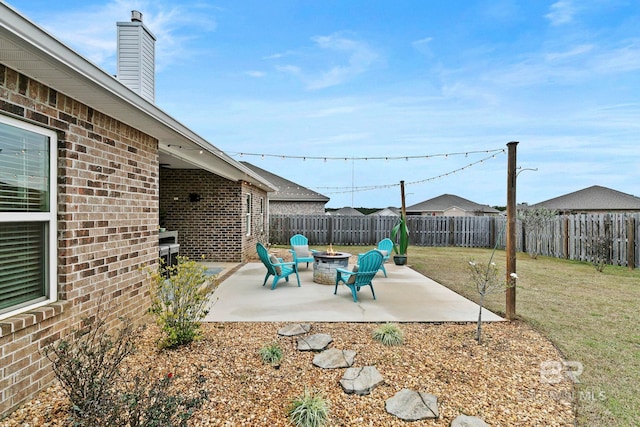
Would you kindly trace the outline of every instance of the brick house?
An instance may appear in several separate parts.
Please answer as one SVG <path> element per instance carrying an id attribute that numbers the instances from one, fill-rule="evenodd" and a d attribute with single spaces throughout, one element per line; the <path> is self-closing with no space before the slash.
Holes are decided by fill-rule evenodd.
<path id="1" fill-rule="evenodd" d="M 0 418 L 50 384 L 55 376 L 40 351 L 46 343 L 52 342 L 79 326 L 83 318 L 93 313 L 101 297 L 111 302 L 113 319 L 121 315 L 140 320 L 148 308 L 147 278 L 140 268 L 157 263 L 159 218 L 162 211 L 164 226 L 179 233 L 180 253 L 192 257 L 204 255 L 209 260 L 242 262 L 255 248 L 255 244 L 268 221 L 265 199 L 274 186 L 222 152 L 153 104 L 153 85 L 125 84 L 80 56 L 7 5 L 0 2 Z M 140 20 L 133 20 L 126 28 L 138 34 L 149 33 Z"/>

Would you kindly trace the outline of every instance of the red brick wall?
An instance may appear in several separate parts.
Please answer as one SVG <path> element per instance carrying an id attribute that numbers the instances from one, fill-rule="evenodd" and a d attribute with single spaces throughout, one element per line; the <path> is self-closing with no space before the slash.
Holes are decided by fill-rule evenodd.
<path id="1" fill-rule="evenodd" d="M 203 257 L 208 261 L 231 262 L 244 262 L 255 253 L 255 243 L 259 237 L 256 229 L 247 237 L 245 214 L 246 210 L 246 193 L 253 193 L 253 221 L 259 221 L 259 200 L 261 196 L 266 202 L 266 193 L 250 185 L 231 181 L 206 171 L 178 169 L 160 169 L 160 206 L 161 226 L 170 231 L 177 231 L 180 245 L 180 255 L 198 260 Z"/>
<path id="2" fill-rule="evenodd" d="M 259 240 L 263 244 L 267 243 L 268 237 L 268 222 L 267 193 L 247 183 L 243 183 L 242 211 L 243 215 L 246 213 L 246 203 L 247 199 L 246 194 L 250 193 L 252 196 L 251 232 L 247 236 L 246 217 L 243 217 L 243 227 L 242 231 L 243 235 L 242 245 L 243 261 L 252 261 L 257 260 L 256 244 Z M 263 201 L 264 211 L 263 215 L 260 214 L 260 208 L 261 200 Z"/>
<path id="3" fill-rule="evenodd" d="M 49 384 L 53 378 L 52 371 L 39 351 L 46 343 L 59 338 L 78 326 L 83 318 L 93 314 L 101 297 L 110 303 L 112 317 L 127 316 L 137 321 L 143 317 L 149 304 L 146 276 L 139 268 L 157 262 L 158 194 L 158 145 L 157 140 L 12 70 L 0 65 L 0 113 L 21 118 L 58 131 L 58 270 L 59 302 L 24 314 L 0 321 L 0 416 L 8 412 Z"/>

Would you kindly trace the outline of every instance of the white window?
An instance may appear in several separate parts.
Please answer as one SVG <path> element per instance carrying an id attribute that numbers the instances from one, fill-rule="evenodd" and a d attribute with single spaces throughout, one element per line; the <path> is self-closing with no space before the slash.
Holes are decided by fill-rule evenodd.
<path id="1" fill-rule="evenodd" d="M 250 236 L 252 231 L 251 228 L 252 210 L 253 212 L 252 201 L 252 196 L 249 192 L 246 196 L 246 236 Z"/>
<path id="2" fill-rule="evenodd" d="M 0 319 L 55 301 L 57 297 L 57 239 L 56 166 L 57 140 L 55 132 L 0 115 Z"/>

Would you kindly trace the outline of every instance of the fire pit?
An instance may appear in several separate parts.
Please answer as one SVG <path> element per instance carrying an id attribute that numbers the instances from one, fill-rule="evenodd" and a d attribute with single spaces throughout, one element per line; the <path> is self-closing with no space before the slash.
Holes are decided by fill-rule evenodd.
<path id="1" fill-rule="evenodd" d="M 336 280 L 336 272 L 337 268 L 347 268 L 349 259 L 352 254 L 341 252 L 335 252 L 330 249 L 328 251 L 322 252 L 314 252 L 313 255 L 314 259 L 313 270 L 313 281 L 316 283 L 328 285 L 334 285 Z"/>

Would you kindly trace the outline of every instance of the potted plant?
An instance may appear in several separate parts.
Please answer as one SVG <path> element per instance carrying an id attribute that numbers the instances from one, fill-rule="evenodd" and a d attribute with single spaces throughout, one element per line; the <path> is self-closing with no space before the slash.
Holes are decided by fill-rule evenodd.
<path id="1" fill-rule="evenodd" d="M 398 223 L 391 229 L 391 239 L 394 243 L 393 249 L 395 254 L 394 257 L 394 263 L 397 265 L 405 265 L 407 262 L 407 250 L 409 242 L 408 229 L 406 223 L 406 218 L 404 212 L 400 216 Z"/>

